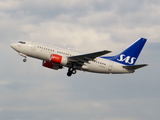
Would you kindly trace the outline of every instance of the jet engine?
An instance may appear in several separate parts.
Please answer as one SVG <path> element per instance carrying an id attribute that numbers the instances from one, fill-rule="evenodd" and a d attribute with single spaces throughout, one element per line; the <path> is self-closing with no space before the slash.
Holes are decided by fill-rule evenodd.
<path id="1" fill-rule="evenodd" d="M 56 54 L 52 54 L 50 58 L 50 62 L 63 65 L 66 65 L 68 61 L 67 58 L 68 57 L 58 55 Z"/>
<path id="2" fill-rule="evenodd" d="M 58 64 L 57 64 L 47 61 L 43 61 L 42 66 L 52 69 L 56 70 L 64 68 L 60 65 Z"/>

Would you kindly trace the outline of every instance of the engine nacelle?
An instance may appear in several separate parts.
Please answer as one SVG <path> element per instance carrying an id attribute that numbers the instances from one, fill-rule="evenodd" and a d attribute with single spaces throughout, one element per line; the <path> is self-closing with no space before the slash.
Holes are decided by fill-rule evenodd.
<path id="1" fill-rule="evenodd" d="M 50 62 L 63 65 L 66 65 L 68 61 L 67 58 L 68 57 L 58 55 L 56 54 L 52 54 L 50 58 Z"/>
<path id="2" fill-rule="evenodd" d="M 63 67 L 57 64 L 55 64 L 51 62 L 47 61 L 43 61 L 42 66 L 52 69 L 56 70 L 60 69 L 64 68 Z"/>

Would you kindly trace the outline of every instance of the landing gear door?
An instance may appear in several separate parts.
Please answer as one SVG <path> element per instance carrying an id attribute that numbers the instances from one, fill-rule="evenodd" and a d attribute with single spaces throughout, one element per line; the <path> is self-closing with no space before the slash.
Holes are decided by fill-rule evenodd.
<path id="1" fill-rule="evenodd" d="M 31 49 L 34 50 L 35 50 L 36 46 L 36 43 L 34 42 L 32 42 Z"/>

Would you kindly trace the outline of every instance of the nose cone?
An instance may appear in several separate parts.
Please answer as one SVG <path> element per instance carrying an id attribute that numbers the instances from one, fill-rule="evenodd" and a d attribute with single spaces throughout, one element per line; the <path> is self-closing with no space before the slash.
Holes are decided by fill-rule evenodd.
<path id="1" fill-rule="evenodd" d="M 15 50 L 16 50 L 17 46 L 18 45 L 14 43 L 14 44 L 9 45 Z"/>

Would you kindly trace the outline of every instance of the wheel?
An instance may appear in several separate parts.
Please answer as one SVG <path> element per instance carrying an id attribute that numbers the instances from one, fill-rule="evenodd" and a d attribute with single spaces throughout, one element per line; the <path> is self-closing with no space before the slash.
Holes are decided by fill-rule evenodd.
<path id="1" fill-rule="evenodd" d="M 76 72 L 76 69 L 73 69 L 72 72 L 72 74 L 76 74 L 77 70 Z"/>
<path id="2" fill-rule="evenodd" d="M 70 71 L 67 73 L 67 77 L 68 75 L 69 77 L 72 75 L 72 71 Z"/>
<path id="3" fill-rule="evenodd" d="M 69 78 L 72 74 L 76 74 L 76 72 L 77 72 L 75 68 L 70 67 L 68 70 L 67 76 L 69 76 Z"/>
<path id="4" fill-rule="evenodd" d="M 23 62 L 26 62 L 27 60 L 28 59 L 23 59 Z"/>

